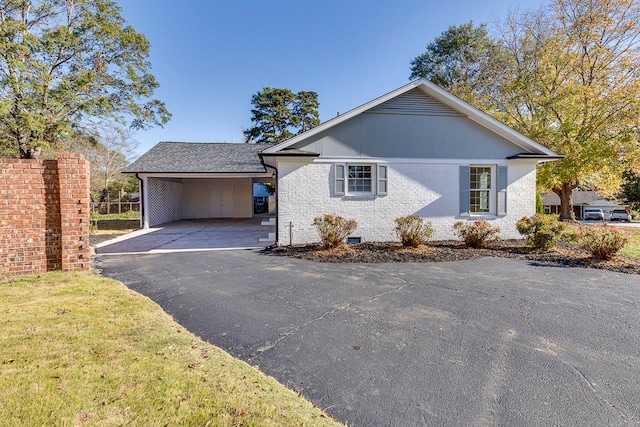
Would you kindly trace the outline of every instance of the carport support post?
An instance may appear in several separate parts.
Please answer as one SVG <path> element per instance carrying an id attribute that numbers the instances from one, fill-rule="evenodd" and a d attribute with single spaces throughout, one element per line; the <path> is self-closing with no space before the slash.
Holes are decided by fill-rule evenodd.
<path id="1" fill-rule="evenodd" d="M 149 220 L 148 215 L 149 215 L 147 206 L 148 200 L 148 177 L 143 177 L 137 176 L 140 181 L 140 187 L 141 199 L 140 203 L 141 211 L 141 226 L 145 229 L 149 228 Z"/>

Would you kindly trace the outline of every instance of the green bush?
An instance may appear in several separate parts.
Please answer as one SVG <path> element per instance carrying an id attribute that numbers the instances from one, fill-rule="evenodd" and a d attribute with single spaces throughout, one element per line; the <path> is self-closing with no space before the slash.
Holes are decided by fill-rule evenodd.
<path id="1" fill-rule="evenodd" d="M 550 215 L 536 214 L 530 217 L 524 217 L 519 220 L 516 225 L 517 231 L 522 235 L 527 237 L 527 243 L 537 249 L 546 251 L 552 248 L 562 237 L 566 229 L 566 225 L 558 221 L 557 215 Z"/>
<path id="2" fill-rule="evenodd" d="M 640 212 L 635 210 L 634 209 L 631 213 L 632 218 L 633 220 L 637 220 L 640 219 Z"/>
<path id="3" fill-rule="evenodd" d="M 354 220 L 348 220 L 339 216 L 330 214 L 325 214 L 325 215 L 314 218 L 314 224 L 317 229 L 323 244 L 326 248 L 335 248 L 345 243 L 346 237 L 352 233 L 357 228 L 357 222 Z"/>
<path id="4" fill-rule="evenodd" d="M 625 246 L 628 241 L 628 237 L 626 233 L 614 227 L 605 224 L 597 226 L 583 227 L 580 232 L 578 238 L 578 244 L 584 249 L 590 253 L 594 258 L 602 260 L 609 260 L 621 250 Z"/>
<path id="5" fill-rule="evenodd" d="M 457 233 L 462 239 L 467 246 L 474 248 L 482 248 L 492 241 L 499 240 L 500 227 L 492 227 L 488 221 L 484 220 L 477 220 L 471 223 L 467 223 L 460 221 L 456 222 L 453 227 Z"/>
<path id="6" fill-rule="evenodd" d="M 426 243 L 432 236 L 434 232 L 432 225 L 429 221 L 425 222 L 423 218 L 416 215 L 410 215 L 395 219 L 396 225 L 395 229 L 401 241 L 403 246 L 417 247 Z"/>

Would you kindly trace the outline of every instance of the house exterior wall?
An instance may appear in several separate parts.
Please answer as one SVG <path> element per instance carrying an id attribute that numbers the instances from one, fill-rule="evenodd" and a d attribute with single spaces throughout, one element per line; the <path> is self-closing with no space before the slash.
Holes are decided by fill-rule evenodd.
<path id="1" fill-rule="evenodd" d="M 363 241 L 399 241 L 394 229 L 396 218 L 407 215 L 418 215 L 431 222 L 435 230 L 434 240 L 456 239 L 452 226 L 457 220 L 468 221 L 483 218 L 489 219 L 492 225 L 500 226 L 502 239 L 522 238 L 515 229 L 515 223 L 523 216 L 533 215 L 535 211 L 535 185 L 536 163 L 529 161 L 496 159 L 494 164 L 508 167 L 507 212 L 505 216 L 475 216 L 464 218 L 459 215 L 459 166 L 475 164 L 477 160 L 454 160 L 443 162 L 428 160 L 401 161 L 389 159 L 384 162 L 388 167 L 388 194 L 384 196 L 374 196 L 363 199 L 332 195 L 333 177 L 333 163 L 327 159 L 309 159 L 281 158 L 278 162 L 279 233 L 278 240 L 279 245 L 310 243 L 320 241 L 313 223 L 315 217 L 325 214 L 334 214 L 357 221 L 359 225 L 353 235 L 361 237 Z M 289 228 L 292 224 L 292 242 L 289 241 Z"/>
<path id="2" fill-rule="evenodd" d="M 440 158 L 505 158 L 523 151 L 517 146 L 466 117 L 429 115 L 363 113 L 290 147 L 319 153 L 324 156 L 349 157 Z"/>
<path id="3" fill-rule="evenodd" d="M 181 179 L 163 178 L 156 178 L 150 177 L 145 180 L 146 188 L 146 209 L 147 207 L 145 226 L 154 226 L 165 223 L 178 220 L 183 219 L 183 205 L 184 199 L 183 184 Z"/>
<path id="4" fill-rule="evenodd" d="M 218 218 L 230 217 L 235 218 L 250 218 L 253 214 L 253 191 L 251 178 L 219 178 L 215 179 L 183 179 L 184 191 L 183 219 Z"/>

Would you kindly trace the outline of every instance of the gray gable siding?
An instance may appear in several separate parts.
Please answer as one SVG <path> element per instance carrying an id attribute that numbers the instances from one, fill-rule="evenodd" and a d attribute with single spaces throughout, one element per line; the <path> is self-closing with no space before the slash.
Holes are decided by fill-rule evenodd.
<path id="1" fill-rule="evenodd" d="M 398 111 L 392 113 L 368 112 L 363 113 L 296 144 L 291 147 L 318 153 L 322 156 L 339 157 L 383 157 L 406 158 L 503 158 L 520 153 L 523 149 L 464 116 L 438 114 L 434 115 L 417 114 L 414 109 L 408 114 L 402 114 Z"/>
<path id="2" fill-rule="evenodd" d="M 457 116 L 461 117 L 462 115 L 450 107 L 440 102 L 434 98 L 424 93 L 421 89 L 415 88 L 375 107 L 366 112 L 370 113 L 397 114 L 434 115 L 443 116 Z"/>

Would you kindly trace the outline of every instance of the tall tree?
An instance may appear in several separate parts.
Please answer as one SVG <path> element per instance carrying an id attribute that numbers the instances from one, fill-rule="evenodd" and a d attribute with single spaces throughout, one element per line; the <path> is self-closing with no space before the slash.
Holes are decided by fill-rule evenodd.
<path id="1" fill-rule="evenodd" d="M 497 28 L 498 38 L 494 41 L 489 40 L 486 30 L 470 26 L 452 27 L 428 46 L 427 52 L 412 61 L 412 77 L 425 76 L 528 136 L 566 157 L 563 161 L 549 163 L 538 172 L 540 190 L 554 191 L 561 198 L 561 219 L 572 219 L 572 190 L 579 187 L 591 188 L 612 196 L 621 186 L 623 170 L 640 171 L 640 141 L 638 119 L 640 108 L 640 3 L 636 0 L 552 0 L 550 4 L 535 11 L 513 12 Z M 479 51 L 488 55 L 468 54 L 478 50 L 478 46 L 492 46 Z"/>
<path id="2" fill-rule="evenodd" d="M 265 87 L 263 90 L 253 95 L 251 102 L 254 107 L 251 111 L 251 120 L 255 125 L 244 131 L 245 140 L 260 143 L 277 143 L 319 125 L 319 115 L 317 110 L 319 106 L 317 93 L 310 91 L 302 91 L 296 94 L 289 89 Z"/>
<path id="3" fill-rule="evenodd" d="M 550 163 L 539 171 L 539 182 L 542 187 L 558 194 L 561 200 L 561 219 L 572 219 L 572 190 L 582 185 L 612 195 L 620 188 L 624 169 L 638 170 L 640 166 L 640 149 L 638 127 L 638 113 L 640 106 L 640 3 L 635 0 L 555 0 L 550 7 L 531 12 L 512 14 L 501 27 L 502 39 L 512 58 L 511 79 L 503 84 L 498 102 L 500 118 L 526 135 L 566 157 L 563 161 Z"/>
<path id="4" fill-rule="evenodd" d="M 149 41 L 123 20 L 120 6 L 112 0 L 1 0 L 0 5 L 0 147 L 10 147 L 22 158 L 34 157 L 42 146 L 54 145 L 74 133 L 83 132 L 100 120 L 115 120 L 122 123 L 127 122 L 136 130 L 166 123 L 171 118 L 163 103 L 151 97 L 159 84 L 150 72 Z"/>
<path id="5" fill-rule="evenodd" d="M 433 41 L 427 45 L 425 52 L 414 58 L 410 64 L 411 74 L 409 79 L 425 78 L 440 86 L 468 102 L 478 105 L 485 104 L 492 98 L 491 94 L 498 90 L 499 75 L 505 70 L 504 63 L 507 59 L 501 44 L 489 36 L 486 24 L 475 25 L 471 22 L 457 26 L 452 25 Z"/>
<path id="6" fill-rule="evenodd" d="M 318 111 L 319 105 L 317 93 L 312 91 L 302 91 L 297 93 L 292 112 L 293 118 L 293 125 L 299 129 L 298 134 L 306 131 L 319 125 L 319 115 Z"/>

